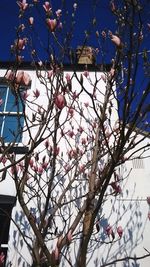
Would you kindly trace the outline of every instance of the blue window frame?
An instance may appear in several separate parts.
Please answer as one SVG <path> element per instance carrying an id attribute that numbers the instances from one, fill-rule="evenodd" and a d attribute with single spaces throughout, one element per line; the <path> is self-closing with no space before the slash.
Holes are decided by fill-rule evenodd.
<path id="1" fill-rule="evenodd" d="M 0 135 L 6 143 L 13 142 L 17 142 L 17 143 L 21 142 L 22 136 L 22 131 L 24 122 L 23 113 L 23 106 L 20 99 L 18 95 L 13 94 L 11 89 L 6 85 L 0 85 L 0 102 L 1 100 L 0 107 Z"/>

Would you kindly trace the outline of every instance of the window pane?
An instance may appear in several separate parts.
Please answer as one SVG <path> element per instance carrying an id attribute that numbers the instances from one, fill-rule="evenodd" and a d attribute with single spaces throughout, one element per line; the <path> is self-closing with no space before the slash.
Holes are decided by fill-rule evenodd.
<path id="1" fill-rule="evenodd" d="M 18 113 L 20 113 L 23 111 L 23 107 L 20 99 L 18 95 L 13 94 L 11 89 L 6 85 L 0 85 L 0 100 L 1 98 L 3 102 L 2 103 L 0 106 L 0 136 L 4 138 L 4 142 L 20 142 L 21 140 L 22 134 L 21 134 L 23 126 L 23 117 L 21 114 L 19 117 Z M 12 114 L 12 113 L 16 113 L 17 114 Z M 3 111 L 4 113 L 4 114 L 2 113 Z"/>
<path id="2" fill-rule="evenodd" d="M 0 99 L 4 100 L 3 101 L 2 105 L 0 105 L 0 111 L 3 112 L 1 111 L 16 112 L 22 112 L 23 109 L 21 101 L 18 95 L 13 94 L 10 88 L 5 85 L 1 86 L 0 87 Z"/>
<path id="3" fill-rule="evenodd" d="M 22 104 L 19 98 L 19 96 L 13 94 L 9 88 L 8 98 L 6 107 L 6 111 L 13 112 L 22 112 Z"/>
<path id="4" fill-rule="evenodd" d="M 1 133 L 3 138 L 4 138 L 5 143 L 6 142 L 13 142 L 11 141 L 19 142 L 21 141 L 22 133 L 23 124 L 24 120 L 22 115 L 21 117 L 15 116 L 5 116 L 3 132 Z"/>

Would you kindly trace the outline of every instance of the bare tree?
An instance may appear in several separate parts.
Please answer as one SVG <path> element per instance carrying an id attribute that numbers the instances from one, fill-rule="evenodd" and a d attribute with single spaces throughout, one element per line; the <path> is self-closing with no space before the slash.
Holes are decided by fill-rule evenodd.
<path id="1" fill-rule="evenodd" d="M 18 1 L 20 23 L 17 29 L 17 36 L 11 49 L 15 64 L 7 70 L 4 78 L 10 87 L 17 113 L 18 126 L 14 134 L 14 140 L 6 146 L 5 139 L 1 137 L 1 172 L 3 181 L 9 175 L 15 183 L 17 200 L 21 208 L 21 219 L 18 212 L 17 217 L 14 221 L 21 239 L 21 248 L 25 243 L 32 256 L 33 266 L 73 266 L 84 267 L 95 252 L 93 248 L 100 247 L 104 244 L 115 244 L 124 235 L 121 225 L 116 224 L 117 235 L 109 224 L 104 228 L 109 241 L 104 242 L 97 237 L 101 227 L 101 221 L 107 213 L 104 209 L 106 202 L 113 198 L 116 199 L 123 191 L 123 182 L 128 178 L 128 174 L 122 171 L 124 164 L 132 159 L 148 157 L 150 144 L 143 141 L 149 137 L 149 104 L 150 84 L 148 75 L 149 59 L 146 40 L 149 28 L 144 19 L 143 14 L 145 6 L 136 1 L 111 1 L 109 7 L 116 22 L 115 29 L 106 29 L 99 30 L 95 16 L 92 22 L 92 28 L 95 32 L 99 49 L 89 48 L 90 36 L 90 31 L 86 31 L 83 44 L 79 47 L 77 55 L 70 45 L 73 39 L 75 15 L 80 6 L 75 3 L 69 10 L 72 14 L 72 19 L 68 29 L 65 23 L 65 5 L 60 9 L 54 10 L 52 4 L 46 1 L 43 5 L 39 2 L 34 0 L 31 4 L 25 1 Z M 28 53 L 35 75 L 31 82 L 31 73 L 21 70 L 24 52 Z M 16 142 L 20 138 L 23 134 L 22 144 L 28 147 L 27 152 L 19 157 L 12 152 Z M 84 51 L 88 52 L 88 59 L 93 62 L 94 72 L 90 73 L 90 64 L 82 64 L 83 71 L 77 72 L 77 62 L 82 63 Z M 39 36 L 37 18 L 43 26 L 43 31 L 48 32 L 48 44 Z M 95 266 L 108 266 L 118 262 L 136 258 L 128 256 L 114 261 L 103 262 L 99 265 L 95 261 Z M 32 91 L 27 88 L 34 83 L 36 78 L 39 87 Z M 65 71 L 64 60 L 71 64 L 72 71 Z M 41 48 L 46 54 L 46 61 L 42 60 Z M 24 125 L 21 124 L 20 104 L 24 120 Z M 150 255 L 148 250 L 146 254 L 136 257 L 140 259 Z M 101 1 L 92 6 L 98 8 Z M 112 64 L 106 67 L 106 59 Z M 27 228 L 21 227 L 27 222 Z M 98 64 L 100 59 L 103 64 Z"/>

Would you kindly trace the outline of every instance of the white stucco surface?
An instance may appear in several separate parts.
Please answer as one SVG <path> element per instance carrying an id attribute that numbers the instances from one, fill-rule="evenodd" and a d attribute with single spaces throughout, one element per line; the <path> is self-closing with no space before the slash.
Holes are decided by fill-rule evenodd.
<path id="1" fill-rule="evenodd" d="M 122 192 L 119 196 L 111 198 L 103 207 L 104 214 L 100 223 L 100 231 L 97 235 L 97 243 L 94 243 L 93 250 L 87 266 L 90 267 L 99 267 L 106 262 L 113 262 L 116 258 L 118 259 L 128 257 L 139 257 L 145 254 L 146 252 L 144 248 L 150 251 L 150 241 L 149 237 L 150 227 L 150 222 L 148 219 L 148 212 L 150 208 L 147 203 L 147 197 L 150 196 L 150 161 L 148 152 L 142 160 L 142 164 L 137 162 L 133 162 L 133 157 L 122 166 L 120 170 L 124 178 L 122 182 Z M 31 262 L 31 258 L 26 246 L 22 245 L 22 238 L 20 235 L 13 222 L 11 221 L 8 257 L 7 262 L 12 261 L 12 267 L 20 266 L 25 267 L 30 266 Z M 42 85 L 36 75 L 35 71 L 27 70 L 32 79 L 31 87 L 28 91 L 28 100 L 32 102 L 33 100 L 33 93 L 37 88 L 40 92 L 40 96 L 35 103 L 45 109 L 47 105 L 47 93 L 44 85 Z M 89 103 L 89 107 L 91 104 L 91 100 L 84 92 L 79 96 L 78 104 L 83 107 L 85 117 L 80 122 L 80 115 L 76 113 L 77 107 L 73 104 L 75 110 L 74 131 L 76 131 L 80 124 L 86 131 L 88 131 L 86 121 L 92 114 L 86 113 L 85 103 Z M 11 177 L 7 176 L 5 180 L 0 183 L 0 195 L 16 195 L 15 187 Z M 113 263 L 109 266 L 116 267 L 150 267 L 150 259 L 147 258 L 136 262 L 134 261 L 129 261 Z M 121 225 L 123 229 L 123 237 L 114 242 L 108 237 L 106 236 L 105 229 L 106 224 L 110 224 L 113 228 L 116 236 L 116 230 L 117 226 Z M 28 224 L 24 219 L 18 203 L 14 208 L 12 215 L 14 220 L 18 223 L 20 219 L 20 226 L 23 230 L 24 224 L 26 227 L 25 231 L 28 231 Z M 98 93 L 97 100 L 103 102 L 105 95 L 105 84 L 101 77 L 102 73 L 97 73 L 97 78 L 101 80 L 97 83 Z M 90 72 L 90 80 L 84 77 L 83 83 L 89 93 L 93 90 L 92 81 L 94 82 L 95 76 L 95 72 Z M 112 100 L 114 110 L 111 117 L 112 128 L 118 119 L 116 102 Z M 79 84 L 75 78 L 73 78 L 72 82 L 74 90 L 77 94 L 81 89 Z M 30 136 L 25 132 L 23 135 L 23 145 L 28 146 Z M 67 115 L 66 108 L 63 109 L 60 120 L 62 124 L 64 119 L 65 121 Z M 31 133 L 33 140 L 37 132 L 37 127 L 35 122 L 35 126 L 31 127 Z M 26 113 L 29 119 L 33 118 L 31 113 L 32 103 L 31 106 L 26 108 Z M 61 150 L 66 153 L 67 144 L 61 143 Z M 25 261 L 22 261 L 18 264 L 19 259 L 22 254 Z M 148 143 L 150 139 L 146 139 L 141 145 L 141 146 Z M 70 99 L 65 98 L 69 106 L 71 104 Z M 1 70 L 0 75 L 3 76 L 6 70 Z M 77 74 L 79 78 L 83 72 L 79 72 Z M 66 71 L 72 76 L 74 72 Z M 43 148 L 41 144 L 37 151 Z M 70 127 L 69 122 L 66 127 Z M 47 130 L 44 135 L 48 134 Z"/>

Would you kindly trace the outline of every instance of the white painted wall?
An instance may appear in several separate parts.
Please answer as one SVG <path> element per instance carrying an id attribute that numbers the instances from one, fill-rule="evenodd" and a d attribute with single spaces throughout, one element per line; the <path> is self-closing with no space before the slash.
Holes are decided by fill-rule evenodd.
<path id="1" fill-rule="evenodd" d="M 133 168 L 132 160 L 128 161 L 121 169 L 121 171 L 126 178 L 122 183 L 123 193 L 116 198 L 113 198 L 103 206 L 104 215 L 103 219 L 100 223 L 100 231 L 97 235 L 97 241 L 92 246 L 92 257 L 89 261 L 88 267 L 99 266 L 107 259 L 107 262 L 114 261 L 116 257 L 120 258 L 128 256 L 141 256 L 145 253 L 144 248 L 150 251 L 149 233 L 150 229 L 150 222 L 147 217 L 149 208 L 146 200 L 147 196 L 150 196 L 150 170 L 149 158 L 142 159 L 144 168 L 138 169 Z M 9 250 L 7 262 L 11 261 L 14 267 L 20 266 L 25 267 L 31 264 L 31 259 L 28 251 L 26 247 L 22 245 L 22 238 L 20 235 L 13 222 L 11 224 L 10 231 Z M 31 70 L 27 71 L 32 78 L 31 89 L 28 90 L 29 95 L 28 100 L 32 102 L 33 98 L 33 92 L 36 88 L 40 91 L 40 97 L 36 100 L 36 104 L 46 107 L 47 101 L 45 86 L 40 83 L 36 75 L 35 71 Z M 82 93 L 79 98 L 79 105 L 82 105 L 85 113 L 85 119 L 79 122 L 80 115 L 76 113 L 74 124 L 75 132 L 79 126 L 79 124 L 86 128 L 86 120 L 89 116 L 83 103 L 89 102 L 91 106 L 91 101 L 87 94 Z M 119 239 L 113 243 L 110 243 L 111 240 L 107 237 L 104 229 L 107 223 L 113 226 L 115 234 L 117 226 L 121 225 L 124 230 L 123 236 L 119 241 Z M 7 176 L 6 180 L 0 184 L 0 194 L 12 195 L 16 194 L 13 182 L 11 177 Z M 117 264 L 113 264 L 110 266 L 125 267 L 149 267 L 149 259 L 147 258 L 136 263 L 131 261 L 126 263 L 118 262 Z M 25 231 L 29 230 L 25 220 L 20 212 L 20 210 L 18 202 L 16 206 L 13 210 L 13 219 L 20 223 L 21 228 L 26 227 Z M 95 79 L 95 72 L 90 72 L 89 78 L 83 78 L 83 83 L 88 91 L 90 93 L 93 89 L 91 84 Z M 105 84 L 101 78 L 97 86 L 99 91 L 97 99 L 103 101 L 105 94 Z M 118 119 L 116 108 L 117 110 L 116 104 L 113 100 L 114 111 L 112 115 L 112 127 Z M 76 93 L 80 92 L 80 85 L 74 77 L 73 79 L 73 89 Z M 29 136 L 25 133 L 23 136 L 23 145 L 28 146 Z M 64 108 L 61 115 L 61 123 L 66 119 L 66 108 Z M 26 113 L 30 119 L 32 117 L 31 108 L 26 107 Z M 36 126 L 31 129 L 32 137 L 36 136 L 37 128 Z M 66 144 L 61 144 L 61 150 L 65 153 L 67 146 Z M 0 70 L 0 76 L 4 76 L 5 70 Z M 20 255 L 23 255 L 22 262 L 19 264 Z M 66 98 L 68 106 L 71 104 L 70 100 Z M 97 78 L 101 77 L 102 73 L 97 73 Z M 79 78 L 83 72 L 78 72 L 77 74 Z M 143 145 L 150 141 L 148 139 L 143 142 Z M 73 72 L 69 71 L 66 72 L 72 76 Z M 23 265 L 24 259 L 26 263 Z M 37 149 L 42 149 L 42 146 Z M 67 75 L 65 71 L 64 76 Z M 68 129 L 70 127 L 68 122 Z"/>

